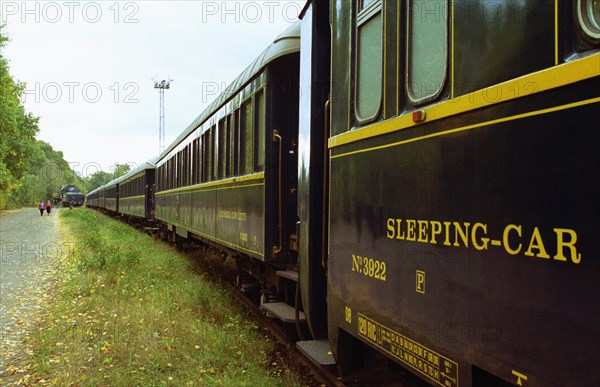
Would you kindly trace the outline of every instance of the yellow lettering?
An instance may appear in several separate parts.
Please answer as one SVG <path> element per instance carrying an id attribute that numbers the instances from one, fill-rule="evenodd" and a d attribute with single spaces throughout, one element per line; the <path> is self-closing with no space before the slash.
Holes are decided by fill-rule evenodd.
<path id="1" fill-rule="evenodd" d="M 407 220 L 407 233 L 406 240 L 411 241 L 416 241 L 416 232 L 415 234 L 416 221 L 411 219 L 412 220 Z"/>
<path id="2" fill-rule="evenodd" d="M 395 230 L 394 223 L 394 219 L 390 218 L 387 221 L 387 238 L 389 239 L 393 239 L 395 236 Z"/>
<path id="3" fill-rule="evenodd" d="M 427 242 L 428 237 L 427 233 L 428 229 L 428 222 L 423 220 L 418 220 L 418 237 L 417 241 L 420 242 Z"/>
<path id="4" fill-rule="evenodd" d="M 451 246 L 469 248 L 469 244 L 478 251 L 488 250 L 490 245 L 501 247 L 510 255 L 524 254 L 525 256 L 550 259 L 544 240 L 539 227 L 534 227 L 531 233 L 529 242 L 525 250 L 523 239 L 523 225 L 509 224 L 504 228 L 501 240 L 491 238 L 488 234 L 488 224 L 480 222 L 438 221 L 433 220 L 403 219 L 389 217 L 386 221 L 386 238 L 391 239 L 434 244 L 441 242 L 446 246 Z M 578 236 L 576 230 L 563 228 L 553 228 L 556 238 L 556 251 L 551 250 L 554 260 L 565 262 L 570 261 L 576 264 L 581 263 L 582 255 L 577 248 Z M 231 213 L 227 211 L 219 211 L 219 217 L 230 217 L 246 220 L 246 213 Z M 381 265 L 372 269 L 361 266 L 361 270 L 376 271 L 382 272 L 385 268 Z M 247 236 L 244 232 L 239 234 L 242 241 L 247 241 Z"/>
<path id="5" fill-rule="evenodd" d="M 549 259 L 551 257 L 547 253 L 544 246 L 538 227 L 535 227 L 530 241 L 528 250 L 525 253 L 526 256 L 533 256 L 541 258 L 545 258 Z M 533 253 L 532 249 L 536 249 L 539 251 L 537 255 Z"/>
<path id="6" fill-rule="evenodd" d="M 362 257 L 352 254 L 352 271 L 360 271 L 361 266 L 363 261 Z"/>
<path id="7" fill-rule="evenodd" d="M 437 242 L 435 238 L 437 234 L 438 235 L 441 234 L 442 228 L 441 223 L 438 221 L 431 221 L 431 238 L 430 243 L 433 244 L 437 244 Z"/>
<path id="8" fill-rule="evenodd" d="M 405 239 L 405 237 L 401 230 L 402 219 L 398 219 L 396 220 L 397 224 L 397 230 L 396 239 L 403 240 Z"/>
<path id="9" fill-rule="evenodd" d="M 475 249 L 480 250 L 487 250 L 488 246 L 489 238 L 485 237 L 481 237 L 480 239 L 483 243 L 484 244 L 479 244 L 477 240 L 477 236 L 476 234 L 478 229 L 482 229 L 485 236 L 487 233 L 487 225 L 480 223 L 475 223 L 472 229 L 471 236 L 472 242 Z"/>
<path id="10" fill-rule="evenodd" d="M 517 385 L 522 386 L 522 380 L 528 381 L 528 377 L 525 375 L 521 373 L 514 370 L 512 370 L 512 374 L 517 377 Z"/>
<path id="11" fill-rule="evenodd" d="M 466 230 L 461 229 L 461 226 L 459 222 L 454 222 L 455 232 L 455 239 L 454 246 L 461 246 L 458 242 L 459 233 L 465 247 L 468 247 L 469 243 L 468 242 L 468 232 L 470 224 L 470 223 L 466 222 L 464 223 L 465 229 Z"/>
<path id="12" fill-rule="evenodd" d="M 449 246 L 451 245 L 449 238 L 450 236 L 449 228 L 451 224 L 451 222 L 444 222 L 445 230 L 445 238 L 444 245 Z"/>
<path id="13" fill-rule="evenodd" d="M 418 270 L 416 272 L 416 291 L 420 293 L 425 294 L 425 272 Z"/>
<path id="14" fill-rule="evenodd" d="M 556 260 L 567 261 L 567 257 L 564 256 L 564 248 L 567 247 L 570 252 L 570 257 L 573 263 L 578 264 L 581 262 L 581 254 L 578 254 L 575 245 L 577 241 L 577 234 L 574 230 L 568 229 L 554 228 L 554 232 L 556 233 L 557 237 L 557 252 L 554 258 Z M 565 241 L 564 234 L 569 234 L 569 242 Z"/>
<path id="15" fill-rule="evenodd" d="M 512 248 L 509 243 L 509 234 L 511 230 L 515 230 L 517 233 L 518 237 L 522 237 L 522 226 L 520 225 L 514 225 L 512 224 L 505 227 L 503 235 L 503 244 L 505 247 L 505 249 L 509 254 L 514 255 L 518 254 L 521 250 L 522 249 L 522 245 L 523 244 L 519 243 L 517 248 L 515 249 Z"/>

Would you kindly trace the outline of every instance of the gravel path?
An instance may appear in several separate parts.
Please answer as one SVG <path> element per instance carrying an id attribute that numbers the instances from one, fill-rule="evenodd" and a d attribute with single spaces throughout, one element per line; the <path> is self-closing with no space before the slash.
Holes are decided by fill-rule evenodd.
<path id="1" fill-rule="evenodd" d="M 35 207 L 3 213 L 0 217 L 0 385 L 13 384 L 28 384 L 32 382 L 24 362 L 32 353 L 27 344 L 30 335 L 40 329 L 40 319 L 44 306 L 49 300 L 49 291 L 59 267 L 58 260 L 65 252 L 65 246 L 59 242 L 57 209 L 53 209 L 52 214 L 41 216 Z"/>

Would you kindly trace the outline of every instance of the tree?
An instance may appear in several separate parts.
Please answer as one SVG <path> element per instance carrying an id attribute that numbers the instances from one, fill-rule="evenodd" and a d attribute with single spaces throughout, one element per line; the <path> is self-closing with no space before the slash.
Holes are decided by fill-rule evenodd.
<path id="1" fill-rule="evenodd" d="M 114 175 L 103 171 L 97 171 L 88 177 L 86 182 L 87 184 L 87 190 L 90 191 L 95 189 L 109 182 L 114 179 Z"/>
<path id="2" fill-rule="evenodd" d="M 14 81 L 9 72 L 8 62 L 4 56 L 2 51 L 8 40 L 3 31 L 5 25 L 0 25 L 0 136 L 1 140 L 0 145 L 0 209 L 5 207 L 9 196 L 14 190 L 21 186 L 25 178 L 27 159 L 35 150 L 35 136 L 39 130 L 38 125 L 38 118 L 26 112 L 20 101 L 24 88 L 23 84 Z"/>
<path id="3" fill-rule="evenodd" d="M 131 166 L 127 164 L 122 164 L 116 163 L 114 167 L 113 178 L 115 179 L 124 175 L 131 170 Z"/>
<path id="4" fill-rule="evenodd" d="M 47 200 L 56 196 L 60 190 L 61 186 L 69 184 L 75 185 L 85 192 L 86 183 L 85 180 L 71 170 L 68 163 L 64 159 L 63 153 L 59 151 L 55 151 L 51 145 L 40 140 L 36 140 L 32 147 L 29 156 L 24 164 L 26 172 L 22 184 L 13 191 L 9 197 L 9 205 L 14 206 L 21 206 L 34 205 L 41 200 Z"/>

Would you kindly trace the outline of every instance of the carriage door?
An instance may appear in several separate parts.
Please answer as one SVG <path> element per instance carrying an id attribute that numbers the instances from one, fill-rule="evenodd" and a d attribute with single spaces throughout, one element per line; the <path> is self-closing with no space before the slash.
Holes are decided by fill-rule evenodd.
<path id="1" fill-rule="evenodd" d="M 303 307 L 314 339 L 327 338 L 327 320 L 326 297 L 327 288 L 326 273 L 327 251 L 327 189 L 328 159 L 326 114 L 329 92 L 330 66 L 330 35 L 328 2 L 316 1 L 307 5 L 302 16 L 300 72 L 300 84 L 301 94 L 300 101 L 298 155 L 298 196 L 300 283 Z"/>

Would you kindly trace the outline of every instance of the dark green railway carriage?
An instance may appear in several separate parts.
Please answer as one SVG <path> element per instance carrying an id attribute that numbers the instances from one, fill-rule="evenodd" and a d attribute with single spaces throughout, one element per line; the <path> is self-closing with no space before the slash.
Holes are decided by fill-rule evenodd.
<path id="1" fill-rule="evenodd" d="M 328 185 L 322 166 L 301 165 L 299 188 L 300 205 L 319 202 L 323 193 L 329 200 L 316 211 L 301 213 L 300 260 L 308 275 L 303 283 L 304 309 L 311 324 L 321 328 L 325 293 L 311 292 L 307 285 L 322 283 L 321 263 L 327 270 L 328 335 L 341 368 L 349 368 L 361 343 L 380 352 L 433 385 L 452 387 L 506 382 L 524 386 L 590 386 L 599 384 L 599 263 L 594 246 L 598 239 L 600 187 L 595 178 L 600 161 L 598 146 L 600 142 L 600 8 L 597 1 L 423 1 L 342 0 L 309 2 L 305 11 L 302 39 L 312 46 L 312 54 L 303 50 L 301 73 L 324 74 L 332 68 L 329 102 L 316 92 L 303 104 L 299 115 L 312 125 L 299 149 L 319 161 L 313 150 L 328 137 Z M 330 129 L 320 123 L 330 107 Z M 331 65 L 326 54 L 329 49 L 328 32 L 331 20 Z M 305 76 L 301 88 L 314 84 L 314 77 Z M 320 223 L 327 231 L 326 236 L 318 233 Z"/>
<path id="2" fill-rule="evenodd" d="M 98 203 L 97 207 L 101 209 L 105 209 L 106 207 L 106 195 L 105 186 L 103 186 L 98 189 Z"/>
<path id="3" fill-rule="evenodd" d="M 285 260 L 289 251 L 285 242 L 295 230 L 295 181 L 297 125 L 299 26 L 295 25 L 282 34 L 166 149 L 157 162 L 156 218 L 168 227 L 174 237 L 192 238 L 224 246 L 262 261 Z"/>
<path id="4" fill-rule="evenodd" d="M 110 211 L 114 213 L 119 213 L 119 183 L 120 179 L 114 179 L 103 187 L 102 191 L 104 195 L 104 203 L 102 208 L 106 210 Z"/>
<path id="5" fill-rule="evenodd" d="M 146 220 L 150 221 L 154 219 L 154 201 L 155 179 L 155 169 L 156 157 L 143 163 L 129 172 L 120 179 L 119 190 L 119 212 L 129 217 Z"/>
<path id="6" fill-rule="evenodd" d="M 99 204 L 99 191 L 100 187 L 97 188 L 89 192 L 86 199 L 86 207 L 93 208 L 98 208 Z"/>

